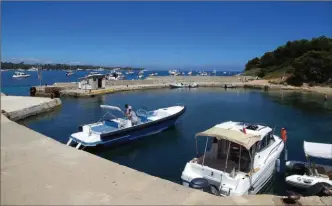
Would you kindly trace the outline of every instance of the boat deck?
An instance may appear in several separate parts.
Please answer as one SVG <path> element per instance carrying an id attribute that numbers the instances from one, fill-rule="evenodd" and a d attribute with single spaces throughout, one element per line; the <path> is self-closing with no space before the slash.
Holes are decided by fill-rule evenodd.
<path id="1" fill-rule="evenodd" d="M 103 125 L 99 125 L 91 127 L 91 129 L 93 132 L 104 133 L 108 133 L 119 129 L 108 125 L 102 124 Z"/>

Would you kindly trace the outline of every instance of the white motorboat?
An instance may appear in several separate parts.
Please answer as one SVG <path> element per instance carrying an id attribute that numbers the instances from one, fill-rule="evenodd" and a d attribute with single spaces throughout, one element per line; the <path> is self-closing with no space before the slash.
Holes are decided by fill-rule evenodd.
<path id="1" fill-rule="evenodd" d="M 30 67 L 32 68 L 28 69 L 28 71 L 38 71 L 38 68 L 34 67 Z"/>
<path id="2" fill-rule="evenodd" d="M 201 71 L 200 76 L 208 76 L 208 73 L 206 72 L 202 72 Z"/>
<path id="3" fill-rule="evenodd" d="M 173 69 L 174 70 L 169 70 L 169 74 L 173 76 L 178 76 L 179 74 L 179 72 L 177 70 Z"/>
<path id="4" fill-rule="evenodd" d="M 106 76 L 106 79 L 109 80 L 123 80 L 124 78 L 124 76 L 120 75 L 118 75 L 118 74 L 114 72 L 115 73 L 111 73 Z"/>
<path id="5" fill-rule="evenodd" d="M 273 130 L 267 126 L 228 121 L 217 125 L 205 131 L 196 134 L 196 148 L 199 148 L 197 143 L 198 137 L 206 137 L 206 141 L 204 138 L 205 149 L 203 155 L 199 155 L 187 163 L 181 177 L 185 186 L 190 186 L 199 189 L 198 185 L 203 183 L 209 187 L 209 192 L 219 196 L 238 196 L 258 193 L 269 181 L 273 175 L 275 170 L 275 165 L 280 155 L 284 148 L 284 143 L 281 138 L 273 134 Z M 207 148 L 211 145 L 210 149 Z"/>
<path id="6" fill-rule="evenodd" d="M 159 74 L 155 72 L 156 73 L 152 73 L 148 75 L 150 76 L 157 76 Z"/>
<path id="7" fill-rule="evenodd" d="M 127 142 L 146 136 L 158 133 L 170 127 L 175 124 L 177 120 L 186 110 L 185 106 L 174 106 L 165 108 L 161 108 L 156 110 L 151 111 L 147 111 L 142 109 L 137 110 L 136 113 L 139 120 L 134 126 L 131 121 L 127 119 L 121 109 L 117 107 L 108 105 L 101 105 L 101 108 L 108 110 L 107 112 L 98 122 L 81 126 L 79 126 L 79 132 L 72 134 L 69 138 L 67 145 L 69 145 L 73 142 L 77 143 L 76 147 L 78 150 L 81 145 L 86 146 L 95 146 L 101 144 L 108 144 L 108 145 Z M 109 114 L 114 118 L 101 121 L 106 114 Z M 114 111 L 120 112 L 123 117 L 117 117 L 111 112 L 116 112 Z"/>
<path id="8" fill-rule="evenodd" d="M 26 78 L 30 77 L 30 74 L 27 74 L 23 72 L 15 72 L 13 76 L 11 77 L 19 79 L 20 78 Z"/>
<path id="9" fill-rule="evenodd" d="M 172 88 L 182 88 L 189 87 L 189 85 L 182 83 L 171 83 L 169 86 Z"/>
<path id="10" fill-rule="evenodd" d="M 196 83 L 190 83 L 189 86 L 189 88 L 194 88 L 198 87 L 198 84 Z"/>
<path id="11" fill-rule="evenodd" d="M 184 83 L 172 83 L 168 86 L 170 86 L 170 88 L 188 88 L 186 87 L 193 88 L 198 87 L 198 84 L 196 83 L 192 83 L 188 84 Z"/>
<path id="12" fill-rule="evenodd" d="M 328 186 L 332 188 L 332 165 L 326 165 L 316 164 L 310 160 L 310 157 L 320 158 L 330 160 L 332 160 L 332 144 L 328 144 L 308 142 L 304 141 L 304 151 L 307 158 L 307 162 L 295 161 L 287 161 L 286 166 L 288 175 L 286 178 L 286 183 L 294 187 L 304 189 L 308 189 L 319 183 Z"/>
<path id="13" fill-rule="evenodd" d="M 69 71 L 66 72 L 66 76 L 70 76 L 74 74 L 74 72 L 69 70 Z"/>
<path id="14" fill-rule="evenodd" d="M 134 72 L 132 71 L 128 71 L 124 74 L 134 74 Z"/>
<path id="15" fill-rule="evenodd" d="M 192 71 L 191 71 L 187 73 L 190 77 L 192 75 Z"/>

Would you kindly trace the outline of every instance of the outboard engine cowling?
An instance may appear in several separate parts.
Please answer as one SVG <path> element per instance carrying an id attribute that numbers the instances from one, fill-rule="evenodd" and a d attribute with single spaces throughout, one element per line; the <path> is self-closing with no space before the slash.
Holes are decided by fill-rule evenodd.
<path id="1" fill-rule="evenodd" d="M 209 192 L 210 186 L 208 181 L 204 178 L 195 178 L 189 183 L 189 187 L 207 192 Z"/>

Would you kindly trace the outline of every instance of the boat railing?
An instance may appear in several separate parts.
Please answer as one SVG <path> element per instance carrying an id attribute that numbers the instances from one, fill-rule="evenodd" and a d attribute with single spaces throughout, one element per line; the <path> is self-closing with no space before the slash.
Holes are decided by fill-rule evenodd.
<path id="1" fill-rule="evenodd" d="M 269 158 L 273 151 L 274 151 L 278 148 L 280 147 L 278 146 L 282 145 L 280 144 L 284 142 L 283 141 L 281 141 L 275 146 L 274 147 L 274 148 L 270 151 L 265 160 L 264 163 L 265 164 L 268 158 Z"/>
<path id="2" fill-rule="evenodd" d="M 145 118 L 149 115 L 149 112 L 144 109 L 140 108 L 142 109 L 138 109 L 136 112 L 137 115 L 142 117 L 146 117 Z"/>

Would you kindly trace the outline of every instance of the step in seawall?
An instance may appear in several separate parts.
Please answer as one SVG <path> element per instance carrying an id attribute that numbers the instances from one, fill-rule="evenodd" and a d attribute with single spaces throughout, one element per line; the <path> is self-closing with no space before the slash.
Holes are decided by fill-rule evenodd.
<path id="1" fill-rule="evenodd" d="M 1 96 L 1 106 L 2 114 L 14 121 L 16 121 L 32 116 L 45 112 L 49 111 L 61 105 L 61 100 L 58 98 L 51 99 L 51 98 L 36 97 L 20 96 Z"/>

